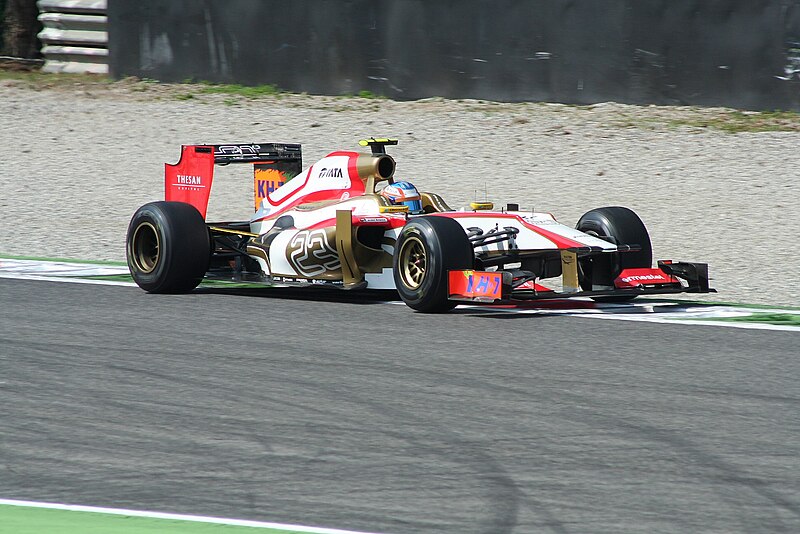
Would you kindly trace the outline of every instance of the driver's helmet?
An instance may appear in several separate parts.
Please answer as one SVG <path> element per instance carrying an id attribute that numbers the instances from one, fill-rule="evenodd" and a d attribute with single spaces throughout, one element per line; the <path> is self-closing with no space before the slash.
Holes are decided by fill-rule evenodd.
<path id="1" fill-rule="evenodd" d="M 409 182 L 403 181 L 396 181 L 381 190 L 380 195 L 387 199 L 392 205 L 404 205 L 408 206 L 409 213 L 422 213 L 422 204 L 420 194 L 414 185 Z"/>

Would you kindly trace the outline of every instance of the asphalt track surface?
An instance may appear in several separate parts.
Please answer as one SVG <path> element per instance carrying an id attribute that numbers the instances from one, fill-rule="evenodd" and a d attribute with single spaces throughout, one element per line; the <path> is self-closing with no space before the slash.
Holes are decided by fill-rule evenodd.
<path id="1" fill-rule="evenodd" d="M 800 335 L 791 332 L 596 320 L 563 316 L 459 313 L 434 316 L 417 314 L 402 305 L 310 294 L 308 299 L 288 298 L 281 292 L 202 291 L 182 296 L 150 296 L 135 288 L 0 279 L 0 497 L 227 517 L 391 533 L 666 532 L 800 532 Z"/>

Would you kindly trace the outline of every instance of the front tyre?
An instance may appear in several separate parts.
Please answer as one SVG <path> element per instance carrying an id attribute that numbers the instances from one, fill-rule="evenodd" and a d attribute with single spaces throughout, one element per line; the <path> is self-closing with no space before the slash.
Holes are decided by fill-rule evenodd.
<path id="1" fill-rule="evenodd" d="M 579 231 L 592 235 L 619 245 L 638 245 L 640 251 L 615 253 L 609 257 L 605 254 L 600 257 L 587 258 L 579 260 L 579 279 L 582 289 L 589 291 L 596 285 L 613 287 L 615 278 L 625 269 L 634 268 L 650 268 L 652 264 L 652 247 L 649 234 L 644 224 L 635 212 L 625 207 L 616 206 L 599 208 L 589 211 L 581 217 L 576 226 Z M 636 296 L 625 296 L 623 297 L 598 297 L 593 300 L 609 302 L 622 302 L 632 300 Z"/>
<path id="2" fill-rule="evenodd" d="M 187 203 L 158 201 L 144 205 L 135 212 L 129 224 L 126 241 L 127 263 L 133 279 L 140 288 L 152 293 L 186 293 L 197 287 L 202 280 L 208 268 L 211 254 L 211 239 L 203 217 L 196 208 Z"/>
<path id="3" fill-rule="evenodd" d="M 402 229 L 396 243 L 393 264 L 394 281 L 400 297 L 409 307 L 422 312 L 436 313 L 448 311 L 456 306 L 456 302 L 448 300 L 448 271 L 469 269 L 473 268 L 474 262 L 473 248 L 460 224 L 454 220 L 444 217 L 432 216 L 411 219 Z"/>

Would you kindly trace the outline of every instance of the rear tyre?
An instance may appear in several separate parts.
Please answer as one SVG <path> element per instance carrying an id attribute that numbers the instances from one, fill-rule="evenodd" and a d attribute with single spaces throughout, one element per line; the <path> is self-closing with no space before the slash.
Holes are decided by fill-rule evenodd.
<path id="1" fill-rule="evenodd" d="M 434 216 L 413 218 L 403 227 L 396 243 L 393 261 L 394 281 L 401 299 L 410 307 L 421 312 L 437 313 L 449 311 L 458 303 L 448 300 L 448 271 L 457 270 L 472 269 L 474 264 L 474 255 L 473 248 L 460 224 L 454 220 L 443 217 Z"/>
<path id="2" fill-rule="evenodd" d="M 165 202 L 161 201 L 145 204 L 135 212 L 129 224 L 126 241 L 127 263 L 132 276 L 139 287 L 151 293 L 186 293 L 196 288 L 202 280 L 209 266 L 211 251 L 211 239 L 203 217 L 196 208 L 189 204 L 181 202 Z"/>
<path id="3" fill-rule="evenodd" d="M 634 268 L 648 268 L 652 266 L 652 247 L 649 234 L 644 224 L 635 212 L 625 207 L 604 207 L 589 211 L 581 217 L 576 226 L 577 230 L 620 245 L 638 245 L 641 250 L 633 252 L 614 253 L 609 261 L 587 258 L 579 260 L 579 279 L 582 289 L 590 291 L 594 282 L 604 286 L 613 286 L 615 279 L 623 269 Z M 623 297 L 597 297 L 593 300 L 608 302 L 623 302 L 631 300 L 636 296 L 625 296 Z"/>

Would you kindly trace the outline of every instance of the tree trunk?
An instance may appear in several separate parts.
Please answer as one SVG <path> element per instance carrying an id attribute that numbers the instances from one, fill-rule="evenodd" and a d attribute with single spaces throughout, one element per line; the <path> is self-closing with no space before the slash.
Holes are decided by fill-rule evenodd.
<path id="1" fill-rule="evenodd" d="M 1 53 L 8 56 L 33 59 L 41 57 L 40 46 L 37 35 L 41 29 L 41 25 L 37 19 L 38 11 L 36 0 L 6 0 L 4 16 L 3 43 Z"/>

